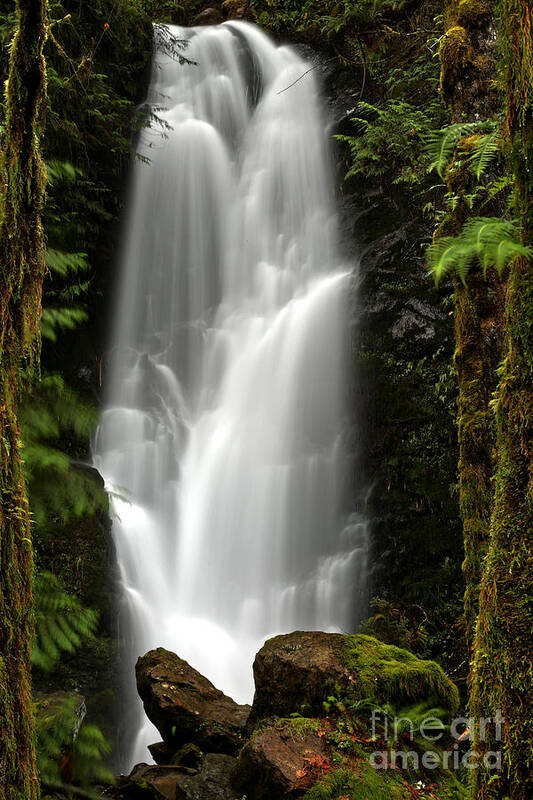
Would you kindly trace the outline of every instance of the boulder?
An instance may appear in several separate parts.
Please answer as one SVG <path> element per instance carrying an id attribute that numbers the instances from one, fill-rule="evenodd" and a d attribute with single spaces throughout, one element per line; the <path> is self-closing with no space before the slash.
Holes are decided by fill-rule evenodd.
<path id="1" fill-rule="evenodd" d="M 255 12 L 250 7 L 249 0 L 225 0 L 222 4 L 222 14 L 227 19 L 240 19 L 255 20 Z"/>
<path id="2" fill-rule="evenodd" d="M 178 784 L 176 792 L 176 800 L 240 800 L 240 795 L 230 787 L 230 777 L 236 762 L 235 758 L 222 754 L 207 754 L 203 760 L 199 773 L 185 778 Z"/>
<path id="3" fill-rule="evenodd" d="M 176 752 L 181 745 L 191 742 L 206 752 L 233 754 L 242 746 L 244 730 L 251 707 L 240 705 L 214 687 L 212 683 L 177 655 L 159 647 L 139 659 L 136 666 L 137 687 L 148 717 L 159 730 L 164 741 L 175 746 Z"/>
<path id="4" fill-rule="evenodd" d="M 187 743 L 180 748 L 172 757 L 171 763 L 174 764 L 195 769 L 199 769 L 204 755 L 200 748 L 192 743 Z"/>
<path id="5" fill-rule="evenodd" d="M 200 748 L 192 743 L 183 744 L 176 752 L 176 745 L 171 743 L 160 742 L 147 746 L 157 765 L 174 765 L 188 767 L 194 769 L 198 769 L 204 755 Z"/>
<path id="6" fill-rule="evenodd" d="M 251 725 L 264 718 L 289 715 L 296 712 L 311 716 L 323 713 L 323 702 L 331 695 L 344 700 L 370 700 L 378 704 L 389 703 L 398 707 L 429 700 L 453 713 L 458 707 L 458 690 L 437 663 L 422 660 L 407 651 L 364 635 L 347 635 L 317 632 L 295 632 L 268 640 L 257 655 L 254 663 L 255 695 L 249 721 Z"/>
<path id="7" fill-rule="evenodd" d="M 173 758 L 176 748 L 171 744 L 164 742 L 158 742 L 148 746 L 148 749 L 157 765 L 169 765 L 173 763 Z"/>
<path id="8" fill-rule="evenodd" d="M 155 766 L 142 763 L 135 766 L 130 775 L 118 778 L 116 787 L 112 791 L 111 797 L 121 800 L 175 800 L 177 787 L 179 781 L 187 778 L 194 774 L 194 770 L 176 766 Z"/>
<path id="9" fill-rule="evenodd" d="M 258 730 L 241 751 L 232 777 L 234 787 L 249 800 L 278 800 L 300 796 L 315 783 L 322 772 L 330 768 L 325 742 L 317 720 L 293 719 L 295 720 L 279 720 L 275 724 Z"/>
<path id="10" fill-rule="evenodd" d="M 194 26 L 216 25 L 223 22 L 223 17 L 219 8 L 210 7 L 203 10 L 194 18 L 193 23 Z"/>

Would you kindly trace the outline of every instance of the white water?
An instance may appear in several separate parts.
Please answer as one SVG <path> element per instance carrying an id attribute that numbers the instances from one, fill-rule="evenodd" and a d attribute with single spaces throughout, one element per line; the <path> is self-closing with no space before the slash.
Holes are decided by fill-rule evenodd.
<path id="1" fill-rule="evenodd" d="M 310 65 L 288 47 L 277 47 L 251 24 L 233 23 L 217 27 L 170 30 L 191 42 L 186 54 L 197 66 L 180 65 L 159 48 L 155 55 L 148 101 L 169 125 L 166 138 L 145 135 L 139 150 L 151 163 L 137 163 L 130 203 L 105 410 L 95 443 L 95 461 L 110 488 L 116 491 L 114 533 L 125 602 L 125 635 L 130 643 L 129 682 L 136 657 L 156 645 L 175 650 L 240 703 L 252 700 L 252 657 L 268 635 L 298 629 L 348 630 L 354 626 L 355 590 L 364 582 L 366 525 L 355 516 L 345 519 L 349 464 L 343 448 L 348 361 L 347 304 L 350 268 L 339 258 L 337 220 L 322 103 Z M 160 737 L 144 719 L 132 688 L 130 699 L 140 729 L 126 762 L 150 760 L 145 746 Z"/>

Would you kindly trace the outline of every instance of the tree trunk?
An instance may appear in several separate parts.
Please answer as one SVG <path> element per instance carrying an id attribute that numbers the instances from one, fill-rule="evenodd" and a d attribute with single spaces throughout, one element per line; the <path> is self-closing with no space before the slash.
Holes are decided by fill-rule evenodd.
<path id="1" fill-rule="evenodd" d="M 506 300 L 504 361 L 498 389 L 496 407 L 498 456 L 488 552 L 483 571 L 474 652 L 471 711 L 475 718 L 492 718 L 484 736 L 477 730 L 474 744 L 480 765 L 474 774 L 474 800 L 500 799 L 525 800 L 533 795 L 533 758 L 531 716 L 533 705 L 533 387 L 533 260 L 520 257 L 511 268 Z M 531 174 L 533 159 L 533 0 L 504 0 L 502 7 L 503 43 L 507 70 L 507 126 L 511 167 L 515 174 L 518 208 L 522 223 L 523 244 L 533 245 L 533 178 Z M 494 772 L 494 757 L 488 756 L 492 752 L 501 752 L 501 771 Z M 501 735 L 494 720 L 499 712 L 503 718 Z"/>
<path id="2" fill-rule="evenodd" d="M 503 298 L 502 284 L 494 272 L 485 277 L 480 267 L 473 266 L 466 285 L 455 283 L 455 329 L 456 349 L 454 358 L 458 384 L 459 499 L 463 524 L 465 595 L 464 601 L 466 633 L 469 646 L 472 642 L 478 608 L 481 567 L 487 548 L 492 491 L 491 480 L 494 468 L 495 425 L 489 404 L 496 387 L 496 370 L 501 357 Z M 440 48 L 441 70 L 441 89 L 444 99 L 452 106 L 452 123 L 491 119 L 497 108 L 497 99 L 492 80 L 496 70 L 495 53 L 494 2 L 459 2 L 453 0 L 448 3 L 446 29 Z M 454 160 L 446 173 L 449 192 L 459 198 L 441 233 L 456 235 L 469 217 L 475 215 L 476 209 L 470 209 L 465 197 L 472 192 L 476 182 L 467 165 L 469 139 L 459 141 Z"/>
<path id="3" fill-rule="evenodd" d="M 44 273 L 44 246 L 41 218 L 45 176 L 40 154 L 40 138 L 43 128 L 46 103 L 46 78 L 43 48 L 46 36 L 46 0 L 17 0 L 18 28 L 12 44 L 8 82 L 6 92 L 5 124 L 1 142 L 0 171 L 0 462 L 1 470 L 0 555 L 0 800 L 34 800 L 40 795 L 35 761 L 31 691 L 31 648 L 33 635 L 32 568 L 33 564 L 29 511 L 22 466 L 17 408 L 20 374 L 25 361 L 34 365 L 38 355 L 42 281 Z"/>

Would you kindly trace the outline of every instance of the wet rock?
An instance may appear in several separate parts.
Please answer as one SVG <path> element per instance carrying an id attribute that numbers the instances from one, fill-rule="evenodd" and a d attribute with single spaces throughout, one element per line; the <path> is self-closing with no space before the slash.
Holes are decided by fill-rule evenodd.
<path id="1" fill-rule="evenodd" d="M 173 757 L 174 757 L 176 748 L 171 744 L 164 742 L 158 742 L 148 746 L 148 749 L 157 765 L 169 765 L 173 763 Z"/>
<path id="2" fill-rule="evenodd" d="M 333 634 L 320 632 L 296 632 L 268 640 L 257 655 L 254 664 L 254 672 L 256 689 L 249 724 L 253 724 L 261 719 L 305 711 L 307 715 L 320 715 L 323 711 L 323 703 L 329 695 L 354 700 L 370 699 L 379 704 L 387 702 L 399 705 L 436 699 L 442 707 L 454 711 L 458 705 L 458 690 L 436 662 L 422 660 L 405 650 L 385 644 L 370 636 Z"/>
<path id="3" fill-rule="evenodd" d="M 320 772 L 329 766 L 324 739 L 320 735 L 318 720 L 280 720 L 275 725 L 264 728 L 255 733 L 240 753 L 233 775 L 233 784 L 240 794 L 245 794 L 248 800 L 278 800 L 300 796 L 315 783 Z"/>
<path id="4" fill-rule="evenodd" d="M 184 745 L 174 754 L 170 763 L 199 770 L 204 755 L 200 748 L 191 742 Z"/>
<path id="5" fill-rule="evenodd" d="M 322 703 L 333 690 L 336 685 L 346 685 L 350 680 L 350 675 L 343 658 L 344 636 L 340 634 L 330 634 L 319 632 L 296 632 L 279 636 L 269 639 L 257 654 L 254 663 L 255 693 L 250 719 L 250 723 L 263 718 L 275 716 L 283 717 L 302 710 L 302 706 L 306 707 L 306 712 L 320 714 L 323 710 Z"/>
<path id="6" fill-rule="evenodd" d="M 192 776 L 195 771 L 183 767 L 175 766 L 155 766 L 142 763 L 135 766 L 129 776 L 118 778 L 116 787 L 109 796 L 119 800 L 175 800 L 178 782 Z"/>
<path id="7" fill-rule="evenodd" d="M 211 25 L 216 25 L 223 22 L 223 17 L 219 8 L 209 7 L 200 12 L 194 19 L 192 24 L 196 26 Z"/>
<path id="8" fill-rule="evenodd" d="M 176 800 L 240 800 L 240 795 L 230 786 L 230 777 L 235 766 L 236 758 L 222 754 L 207 754 L 202 763 L 200 771 L 197 775 L 184 778 L 177 786 L 176 795 Z"/>
<path id="9" fill-rule="evenodd" d="M 249 3 L 245 0 L 225 0 L 222 4 L 222 13 L 226 19 L 242 19 L 255 20 L 255 13 L 249 7 Z"/>
<path id="10" fill-rule="evenodd" d="M 181 745 L 192 742 L 204 751 L 208 752 L 233 754 L 243 744 L 243 734 L 250 710 L 250 706 L 241 706 L 214 687 L 212 683 L 175 654 L 159 647 L 139 659 L 136 666 L 137 687 L 147 715 L 160 732 L 164 742 L 174 744 L 176 751 Z"/>

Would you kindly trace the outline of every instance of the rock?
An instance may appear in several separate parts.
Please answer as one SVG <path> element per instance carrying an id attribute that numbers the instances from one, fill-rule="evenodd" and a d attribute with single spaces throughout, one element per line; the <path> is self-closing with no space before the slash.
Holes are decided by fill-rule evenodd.
<path id="1" fill-rule="evenodd" d="M 188 743 L 184 745 L 174 754 L 170 763 L 199 770 L 204 755 L 198 746 L 192 743 Z"/>
<path id="2" fill-rule="evenodd" d="M 320 723 L 316 720 L 294 719 L 296 720 L 280 720 L 274 725 L 261 729 L 253 735 L 240 753 L 233 775 L 233 784 L 240 793 L 246 795 L 247 800 L 278 800 L 300 796 L 315 783 L 320 772 L 329 766 L 325 742 L 319 734 Z"/>
<path id="3" fill-rule="evenodd" d="M 155 766 L 142 763 L 135 766 L 130 775 L 126 777 L 117 778 L 117 785 L 110 796 L 119 800 L 175 800 L 178 783 L 194 774 L 194 770 L 176 766 Z"/>
<path id="4" fill-rule="evenodd" d="M 225 0 L 222 4 L 222 13 L 226 19 L 242 19 L 255 20 L 255 14 L 253 10 L 249 8 L 249 4 L 248 0 Z"/>
<path id="5" fill-rule="evenodd" d="M 308 715 L 323 713 L 323 703 L 329 695 L 354 700 L 370 699 L 378 704 L 387 702 L 400 706 L 432 699 L 453 713 L 458 705 L 458 692 L 456 687 L 436 663 L 419 659 L 407 651 L 381 642 L 369 636 L 335 634 L 319 632 L 295 632 L 268 640 L 257 655 L 254 663 L 255 695 L 249 721 L 250 725 L 265 717 L 282 716 L 304 711 Z"/>
<path id="6" fill-rule="evenodd" d="M 157 765 L 169 765 L 173 763 L 173 756 L 174 758 L 176 747 L 165 742 L 158 742 L 148 746 L 148 749 Z"/>
<path id="7" fill-rule="evenodd" d="M 176 794 L 176 800 L 237 800 L 237 793 L 231 788 L 230 777 L 235 766 L 236 758 L 222 754 L 207 754 L 202 763 L 200 771 L 197 775 L 184 778 L 177 787 Z"/>
<path id="8" fill-rule="evenodd" d="M 195 26 L 214 25 L 220 24 L 223 20 L 221 11 L 217 8 L 209 7 L 200 12 L 194 19 L 192 24 Z"/>
<path id="9" fill-rule="evenodd" d="M 139 659 L 136 666 L 137 687 L 147 715 L 160 732 L 165 742 L 174 744 L 176 751 L 181 745 L 191 742 L 207 752 L 235 753 L 243 742 L 243 734 L 250 710 L 250 706 L 241 706 L 213 686 L 213 684 L 178 656 L 162 648 L 157 648 Z"/>

